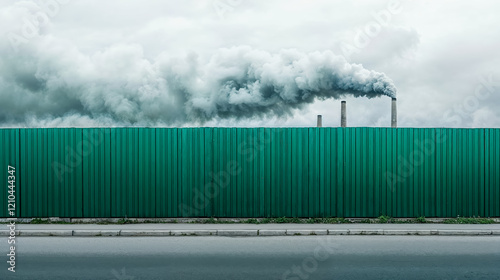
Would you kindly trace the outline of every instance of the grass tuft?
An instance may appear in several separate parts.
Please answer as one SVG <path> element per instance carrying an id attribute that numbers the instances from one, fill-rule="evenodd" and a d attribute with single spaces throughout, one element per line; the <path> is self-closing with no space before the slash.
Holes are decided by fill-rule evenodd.
<path id="1" fill-rule="evenodd" d="M 378 217 L 378 222 L 381 223 L 394 223 L 394 219 L 388 216 L 387 216 L 382 215 Z"/>
<path id="2" fill-rule="evenodd" d="M 425 223 L 429 222 L 425 219 L 426 218 L 422 216 L 417 218 L 414 220 L 418 223 Z"/>
<path id="3" fill-rule="evenodd" d="M 39 218 L 36 218 L 32 219 L 30 223 L 33 224 L 50 224 L 49 220 L 47 220 Z"/>
<path id="4" fill-rule="evenodd" d="M 257 219 L 251 218 L 249 219 L 248 219 L 244 221 L 243 222 L 243 223 L 252 224 L 259 224 L 259 221 Z"/>
<path id="5" fill-rule="evenodd" d="M 474 217 L 470 218 L 458 217 L 459 218 L 449 219 L 445 220 L 444 223 L 447 224 L 491 224 L 495 223 L 493 219 L 487 218 L 483 218 L 477 217 L 479 218 Z"/>

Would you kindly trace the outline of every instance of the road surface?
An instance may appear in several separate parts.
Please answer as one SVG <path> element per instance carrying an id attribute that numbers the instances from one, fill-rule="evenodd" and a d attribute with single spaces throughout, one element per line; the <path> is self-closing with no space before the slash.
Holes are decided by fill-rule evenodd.
<path id="1" fill-rule="evenodd" d="M 489 279 L 500 279 L 500 236 L 468 237 L 436 236 L 328 236 L 230 237 L 55 237 L 20 237 L 16 239 L 16 273 L 9 272 L 6 253 L 0 273 L 0 279 L 115 279 L 119 280 L 134 279 L 275 279 Z M 2 252 L 7 252 L 7 238 L 0 245 Z"/>

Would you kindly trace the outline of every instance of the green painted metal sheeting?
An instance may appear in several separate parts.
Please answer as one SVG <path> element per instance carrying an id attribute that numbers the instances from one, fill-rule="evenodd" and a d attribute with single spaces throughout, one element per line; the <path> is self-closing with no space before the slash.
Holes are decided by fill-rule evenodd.
<path id="1" fill-rule="evenodd" d="M 0 161 L 1 165 L 0 182 L 4 182 L 4 191 L 0 192 L 0 216 L 7 217 L 7 165 L 16 167 L 16 217 L 310 217 L 375 217 L 381 215 L 396 217 L 446 217 L 467 216 L 500 217 L 500 129 L 334 128 L 72 128 L 55 129 L 0 129 Z"/>

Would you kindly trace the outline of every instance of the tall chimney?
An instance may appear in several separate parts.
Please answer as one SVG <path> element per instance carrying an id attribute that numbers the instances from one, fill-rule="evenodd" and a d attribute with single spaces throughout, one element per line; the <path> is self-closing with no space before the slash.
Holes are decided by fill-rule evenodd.
<path id="1" fill-rule="evenodd" d="M 322 127 L 322 115 L 317 115 L 317 127 Z"/>
<path id="2" fill-rule="evenodd" d="M 341 127 L 346 127 L 346 101 L 341 101 Z"/>
<path id="3" fill-rule="evenodd" d="M 391 127 L 393 128 L 397 128 L 397 100 L 396 98 L 392 98 L 392 102 L 391 119 Z"/>

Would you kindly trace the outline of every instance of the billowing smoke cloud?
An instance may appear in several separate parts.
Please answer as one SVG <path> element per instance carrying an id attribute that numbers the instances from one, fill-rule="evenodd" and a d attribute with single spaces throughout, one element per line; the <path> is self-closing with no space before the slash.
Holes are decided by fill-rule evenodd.
<path id="1" fill-rule="evenodd" d="M 114 45 L 104 50 L 88 54 L 81 51 L 69 42 L 50 35 L 40 34 L 14 52 L 9 42 L 0 43 L 0 126 L 20 125 L 25 126 L 87 126 L 168 125 L 201 124 L 212 119 L 261 117 L 265 115 L 282 116 L 290 115 L 293 109 L 299 109 L 317 99 L 339 98 L 345 95 L 360 97 L 393 96 L 397 93 L 392 81 L 382 73 L 368 70 L 357 64 L 350 64 L 344 58 L 329 51 L 321 52 L 303 53 L 296 50 L 284 50 L 272 53 L 243 46 L 221 49 L 207 56 L 202 56 L 192 53 L 180 58 L 163 53 L 153 60 L 145 58 L 141 45 Z"/>
<path id="2" fill-rule="evenodd" d="M 185 87 L 189 95 L 187 111 L 190 115 L 203 119 L 211 118 L 215 116 L 224 117 L 248 117 L 271 113 L 279 115 L 289 113 L 292 108 L 300 107 L 317 99 L 338 98 L 347 94 L 359 97 L 374 97 L 382 95 L 394 96 L 396 90 L 391 80 L 387 78 L 384 74 L 364 69 L 361 65 L 350 64 L 342 57 L 336 56 L 331 52 L 316 52 L 304 54 L 294 50 L 283 50 L 275 54 L 251 49 L 247 47 L 240 47 L 229 49 L 225 49 L 214 55 L 205 66 L 194 63 L 195 72 L 191 76 L 194 80 Z"/>
<path id="3" fill-rule="evenodd" d="M 286 115 L 294 108 L 299 108 L 317 99 L 338 98 L 346 94 L 370 98 L 383 95 L 394 96 L 396 91 L 392 81 L 383 74 L 365 69 L 360 65 L 346 63 L 344 59 L 329 52 L 303 54 L 297 51 L 285 50 L 275 54 L 243 47 L 220 50 L 205 63 L 193 54 L 184 59 L 160 59 L 154 63 L 144 60 L 140 46 L 117 46 L 90 56 L 85 56 L 75 50 L 51 46 L 48 51 L 27 57 L 18 57 L 22 63 L 2 60 L 2 77 L 0 81 L 1 118 L 3 122 L 42 118 L 57 118 L 72 115 L 85 116 L 88 120 L 105 117 L 123 125 L 138 123 L 149 124 L 157 122 L 171 124 L 195 121 L 202 122 L 216 117 L 225 118 L 255 117 L 267 114 Z M 78 124 L 78 118 L 72 116 L 68 118 Z"/>

